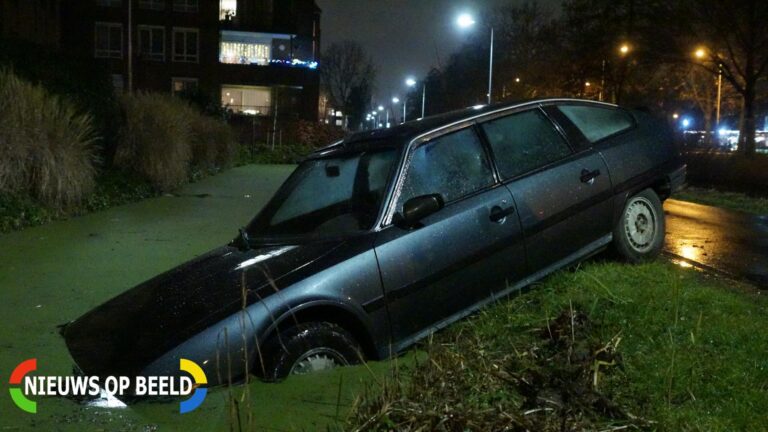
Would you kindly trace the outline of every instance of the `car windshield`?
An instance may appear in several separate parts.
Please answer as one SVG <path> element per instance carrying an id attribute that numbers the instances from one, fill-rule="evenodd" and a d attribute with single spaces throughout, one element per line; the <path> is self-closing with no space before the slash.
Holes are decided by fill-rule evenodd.
<path id="1" fill-rule="evenodd" d="M 265 208 L 248 227 L 249 236 L 255 238 L 307 237 L 337 237 L 370 230 L 376 221 L 397 154 L 394 147 L 380 148 L 333 155 L 304 161 L 292 174 Z"/>

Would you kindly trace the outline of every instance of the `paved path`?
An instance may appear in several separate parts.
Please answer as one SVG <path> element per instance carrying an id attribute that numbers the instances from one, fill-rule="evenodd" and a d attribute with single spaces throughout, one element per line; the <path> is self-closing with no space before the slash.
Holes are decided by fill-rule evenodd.
<path id="1" fill-rule="evenodd" d="M 667 233 L 665 250 L 669 255 L 677 256 L 719 272 L 748 280 L 762 289 L 768 289 L 768 216 L 759 216 L 708 206 L 670 199 L 666 201 L 664 206 L 667 217 Z"/>

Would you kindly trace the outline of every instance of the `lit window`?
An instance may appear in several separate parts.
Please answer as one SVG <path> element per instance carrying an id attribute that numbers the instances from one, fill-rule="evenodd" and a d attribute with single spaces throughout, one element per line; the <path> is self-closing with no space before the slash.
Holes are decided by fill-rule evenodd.
<path id="1" fill-rule="evenodd" d="M 272 35 L 268 34 L 227 31 L 221 32 L 220 53 L 220 62 L 230 64 L 247 64 L 268 65 L 271 59 L 272 49 Z"/>
<path id="2" fill-rule="evenodd" d="M 230 21 L 236 16 L 237 12 L 237 0 L 220 0 L 220 20 L 225 21 Z"/>
<path id="3" fill-rule="evenodd" d="M 158 10 L 165 10 L 165 0 L 139 0 L 139 8 L 143 9 Z"/>
<path id="4" fill-rule="evenodd" d="M 98 58 L 122 58 L 122 24 L 118 23 L 109 23 L 97 22 L 95 25 L 95 48 L 94 55 Z"/>
<path id="5" fill-rule="evenodd" d="M 174 0 L 173 6 L 173 10 L 177 12 L 184 12 L 193 13 L 198 12 L 198 0 Z"/>
<path id="6" fill-rule="evenodd" d="M 173 61 L 178 62 L 191 62 L 195 63 L 199 61 L 199 32 L 197 29 L 181 28 L 173 28 Z"/>
<path id="7" fill-rule="evenodd" d="M 106 7 L 120 7 L 122 3 L 122 0 L 96 0 L 96 2 L 97 6 Z"/>
<path id="8" fill-rule="evenodd" d="M 138 26 L 139 38 L 139 54 L 141 58 L 156 61 L 165 61 L 165 30 L 163 27 L 155 26 Z"/>
<path id="9" fill-rule="evenodd" d="M 221 98 L 222 106 L 236 113 L 251 115 L 269 115 L 271 112 L 271 88 L 267 87 L 226 86 L 222 86 Z"/>
<path id="10" fill-rule="evenodd" d="M 172 94 L 176 95 L 180 95 L 193 93 L 197 90 L 198 86 L 198 78 L 178 77 L 173 77 L 172 80 Z"/>

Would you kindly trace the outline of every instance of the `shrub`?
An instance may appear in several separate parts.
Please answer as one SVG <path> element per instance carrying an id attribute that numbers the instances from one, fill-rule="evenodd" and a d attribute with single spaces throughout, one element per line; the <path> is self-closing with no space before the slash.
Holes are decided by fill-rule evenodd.
<path id="1" fill-rule="evenodd" d="M 302 121 L 298 121 L 295 126 L 296 134 L 296 141 L 298 145 L 317 148 L 326 146 L 344 137 L 344 131 L 338 127 L 314 122 Z"/>
<path id="2" fill-rule="evenodd" d="M 229 167 L 233 164 L 239 149 L 232 130 L 225 122 L 207 116 L 198 114 L 191 123 L 191 134 L 192 164 L 194 168 L 208 170 L 212 170 Z"/>
<path id="3" fill-rule="evenodd" d="M 118 168 L 132 171 L 147 179 L 157 191 L 169 191 L 187 182 L 193 177 L 233 165 L 238 150 L 233 133 L 227 124 L 212 117 L 204 115 L 185 100 L 168 95 L 145 93 L 124 96 L 122 100 L 124 123 L 121 129 L 114 164 Z"/>
<path id="4" fill-rule="evenodd" d="M 78 113 L 72 104 L 50 94 L 40 86 L 23 81 L 6 68 L 0 71 L 0 192 L 30 196 L 51 207 L 60 208 L 78 204 L 93 188 L 95 171 L 94 143 L 96 139 L 91 116 Z"/>
<path id="5" fill-rule="evenodd" d="M 187 181 L 191 154 L 190 146 L 191 130 L 190 126 L 194 112 L 187 104 L 170 96 L 145 93 L 138 93 L 131 95 L 125 95 L 122 100 L 124 122 L 121 129 L 114 162 L 114 166 L 134 171 L 148 179 L 158 191 L 167 191 L 179 186 Z"/>
<path id="6" fill-rule="evenodd" d="M 692 152 L 684 154 L 684 158 L 688 166 L 687 179 L 690 184 L 698 186 L 713 187 L 719 190 L 729 190 L 764 196 L 768 195 L 768 156 L 759 154 L 752 157 L 748 157 L 741 154 L 736 154 L 717 152 Z"/>

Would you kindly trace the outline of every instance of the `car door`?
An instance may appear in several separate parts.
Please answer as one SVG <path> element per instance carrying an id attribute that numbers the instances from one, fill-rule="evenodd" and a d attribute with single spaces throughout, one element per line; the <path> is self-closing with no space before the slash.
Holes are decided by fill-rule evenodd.
<path id="1" fill-rule="evenodd" d="M 471 125 L 461 130 L 423 140 L 412 148 L 406 161 L 403 176 L 398 183 L 398 192 L 393 197 L 396 211 L 401 212 L 404 203 L 410 198 L 437 193 L 443 197 L 445 207 L 422 220 L 419 227 L 409 229 L 391 225 L 382 230 L 376 240 L 376 251 L 388 307 L 394 352 L 428 332 L 434 326 L 460 318 L 470 307 L 490 297 L 500 285 L 511 284 L 523 276 L 525 259 L 519 222 L 515 213 L 510 193 L 495 177 L 488 152 Z"/>
<path id="2" fill-rule="evenodd" d="M 483 122 L 480 126 L 493 152 L 500 175 L 514 198 L 525 238 L 529 275 L 544 271 L 586 254 L 610 241 L 612 204 L 611 199 L 611 185 L 606 166 L 600 155 L 590 149 L 575 151 L 541 108 L 536 108 L 499 117 Z"/>

